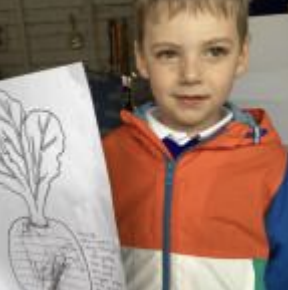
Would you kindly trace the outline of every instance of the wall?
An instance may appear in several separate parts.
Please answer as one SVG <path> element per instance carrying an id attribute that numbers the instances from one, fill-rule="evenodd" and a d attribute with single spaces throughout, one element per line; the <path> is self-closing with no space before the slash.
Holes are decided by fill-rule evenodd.
<path id="1" fill-rule="evenodd" d="M 238 81 L 232 93 L 234 100 L 241 105 L 245 106 L 262 107 L 266 108 L 269 112 L 275 125 L 279 131 L 286 144 L 288 144 L 288 119 L 287 115 L 288 105 L 288 21 L 288 14 L 282 15 L 255 17 L 250 18 L 251 42 L 251 58 L 250 68 L 248 74 Z"/>
<path id="2" fill-rule="evenodd" d="M 106 68 L 109 61 L 109 45 L 107 33 L 107 22 L 109 18 L 118 17 L 127 17 L 131 18 L 131 0 L 29 0 L 0 0 L 0 7 L 0 45 L 0 68 L 3 78 L 41 69 L 69 63 L 80 60 L 88 64 L 91 69 L 98 70 L 102 70 Z M 76 27 L 74 32 L 79 32 L 83 40 L 83 47 L 74 50 L 71 44 L 71 37 L 73 37 L 73 22 L 71 25 L 71 14 L 76 22 Z"/>

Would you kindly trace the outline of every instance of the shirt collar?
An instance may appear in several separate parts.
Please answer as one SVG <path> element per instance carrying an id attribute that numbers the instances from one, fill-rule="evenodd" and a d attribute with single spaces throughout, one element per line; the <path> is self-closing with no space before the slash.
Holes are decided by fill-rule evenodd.
<path id="1" fill-rule="evenodd" d="M 155 106 L 147 110 L 146 115 L 147 120 L 150 127 L 154 132 L 160 139 L 164 139 L 166 137 L 170 138 L 180 145 L 184 144 L 196 136 L 190 136 L 185 132 L 177 131 L 172 129 L 161 123 L 157 117 L 157 107 Z M 200 139 L 205 139 L 213 135 L 217 131 L 223 127 L 231 121 L 233 117 L 232 111 L 225 107 L 223 107 L 224 117 L 215 124 L 208 128 L 198 133 L 197 135 Z"/>

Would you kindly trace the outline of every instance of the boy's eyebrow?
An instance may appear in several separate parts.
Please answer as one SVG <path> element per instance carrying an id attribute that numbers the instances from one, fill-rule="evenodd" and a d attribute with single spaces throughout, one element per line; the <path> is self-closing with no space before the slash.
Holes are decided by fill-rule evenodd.
<path id="1" fill-rule="evenodd" d="M 181 48 L 180 47 L 182 46 L 171 42 L 157 42 L 159 43 L 155 43 L 151 45 L 151 48 L 154 49 L 165 47 Z"/>
<path id="2" fill-rule="evenodd" d="M 228 37 L 218 37 L 210 39 L 204 40 L 203 40 L 202 44 L 207 45 L 211 45 L 215 44 L 220 43 L 231 45 L 235 44 L 234 43 L 233 40 Z M 179 49 L 182 47 L 181 44 L 179 44 L 167 41 L 162 41 L 164 42 L 157 42 L 151 45 L 151 46 L 152 49 L 156 49 L 166 47 L 171 47 L 176 49 L 179 48 Z"/>
<path id="3" fill-rule="evenodd" d="M 227 44 L 232 45 L 234 44 L 233 40 L 227 37 L 218 37 L 204 41 L 204 44 L 208 44 L 206 45 L 218 43 L 223 43 Z"/>

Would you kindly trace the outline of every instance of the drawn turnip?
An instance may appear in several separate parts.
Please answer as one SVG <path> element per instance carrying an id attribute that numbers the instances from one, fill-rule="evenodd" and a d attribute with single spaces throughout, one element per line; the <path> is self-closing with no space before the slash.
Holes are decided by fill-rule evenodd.
<path id="1" fill-rule="evenodd" d="M 64 223 L 45 216 L 45 207 L 52 182 L 59 177 L 61 166 L 60 158 L 65 148 L 65 137 L 61 124 L 56 115 L 49 111 L 33 110 L 26 114 L 20 102 L 10 97 L 6 92 L 0 91 L 0 187 L 6 191 L 17 195 L 22 198 L 27 207 L 28 213 L 27 217 L 20 217 L 14 221 L 9 230 L 9 256 L 14 275 L 20 286 L 23 290 L 92 290 L 92 283 L 88 266 L 84 253 L 75 235 Z"/>

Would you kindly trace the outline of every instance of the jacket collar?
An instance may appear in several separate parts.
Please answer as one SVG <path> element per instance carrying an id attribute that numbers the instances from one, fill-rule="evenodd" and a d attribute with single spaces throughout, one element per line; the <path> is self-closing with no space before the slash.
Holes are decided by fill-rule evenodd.
<path id="1" fill-rule="evenodd" d="M 233 112 L 233 120 L 220 131 L 216 136 L 214 135 L 208 140 L 201 144 L 201 148 L 213 149 L 218 148 L 229 148 L 237 146 L 249 146 L 261 143 L 273 142 L 274 143 L 281 143 L 280 139 L 265 111 L 261 109 L 250 109 L 244 110 L 231 103 L 226 103 L 225 106 Z M 154 104 L 150 102 L 143 105 L 135 109 L 132 113 L 125 110 L 122 111 L 121 114 L 124 125 L 129 127 L 133 131 L 134 137 L 140 139 L 145 142 L 143 138 L 148 139 L 162 148 L 164 147 L 158 144 L 162 143 L 157 136 L 151 130 L 148 125 L 146 117 L 146 113 Z"/>

